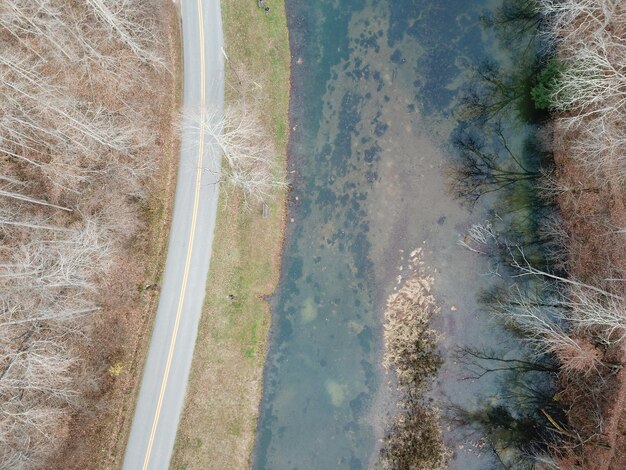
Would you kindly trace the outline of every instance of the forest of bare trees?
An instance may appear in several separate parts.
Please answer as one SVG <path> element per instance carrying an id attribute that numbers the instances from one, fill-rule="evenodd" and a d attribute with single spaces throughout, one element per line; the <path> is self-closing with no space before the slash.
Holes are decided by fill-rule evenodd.
<path id="1" fill-rule="evenodd" d="M 0 291 L 0 468 L 22 469 L 40 466 L 65 444 L 72 414 L 81 408 L 86 391 L 103 377 L 87 369 L 80 352 L 93 344 L 92 319 L 102 311 L 101 301 L 110 270 L 128 246 L 140 224 L 140 210 L 146 197 L 146 182 L 158 164 L 158 131 L 145 100 L 151 98 L 143 89 L 144 82 L 168 74 L 155 7 L 144 0 L 3 0 L 0 4 L 0 184 Z"/>
<path id="2" fill-rule="evenodd" d="M 528 302 L 519 302 L 520 308 L 509 310 L 511 320 L 517 324 L 535 347 L 552 355 L 560 364 L 559 385 L 563 402 L 568 407 L 569 435 L 564 435 L 566 443 L 552 450 L 557 462 L 564 468 L 619 468 L 626 463 L 623 450 L 625 378 L 623 369 L 626 364 L 626 292 L 624 285 L 626 263 L 623 227 L 626 222 L 623 200 L 626 171 L 626 4 L 618 0 L 538 0 L 538 9 L 547 20 L 543 31 L 549 42 L 555 46 L 554 73 L 545 85 L 548 92 L 548 107 L 553 113 L 557 186 L 564 189 L 556 199 L 563 215 L 565 229 L 560 239 L 568 249 L 563 278 L 520 262 L 517 267 L 521 274 L 539 276 L 551 282 L 552 299 L 549 320 Z"/>
<path id="3" fill-rule="evenodd" d="M 520 336 L 535 356 L 530 363 L 534 367 L 546 358 L 557 366 L 556 382 L 557 392 L 550 400 L 565 412 L 561 422 L 542 409 L 552 436 L 542 444 L 547 453 L 536 456 L 534 461 L 542 468 L 585 469 L 623 468 L 626 463 L 624 448 L 626 381 L 623 370 L 626 365 L 626 258 L 624 191 L 626 175 L 626 3 L 618 0 L 537 0 L 523 3 L 533 5 L 541 21 L 542 40 L 553 52 L 544 63 L 532 93 L 536 105 L 551 111 L 550 132 L 553 137 L 554 167 L 537 174 L 502 172 L 497 159 L 466 139 L 460 147 L 464 153 L 463 175 L 473 168 L 477 177 L 456 187 L 462 194 L 476 197 L 510 183 L 509 179 L 532 178 L 541 196 L 550 202 L 556 213 L 540 222 L 541 260 L 534 259 L 525 246 L 502 236 L 488 223 L 473 226 L 461 243 L 473 251 L 508 259 L 514 283 L 509 290 L 489 300 L 493 311 Z M 487 356 L 474 353 L 471 357 L 483 360 Z"/>
<path id="4" fill-rule="evenodd" d="M 553 0 L 539 0 L 539 9 L 550 20 L 544 34 L 558 47 L 558 72 L 549 86 L 550 108 L 560 113 L 556 121 L 560 136 L 566 140 L 572 156 L 587 169 L 595 173 L 601 179 L 608 176 L 616 183 L 624 183 L 626 176 L 626 130 L 624 124 L 626 113 L 626 44 L 624 40 L 626 25 L 626 9 L 621 1 L 615 0 L 592 1 L 574 0 L 559 1 Z"/>

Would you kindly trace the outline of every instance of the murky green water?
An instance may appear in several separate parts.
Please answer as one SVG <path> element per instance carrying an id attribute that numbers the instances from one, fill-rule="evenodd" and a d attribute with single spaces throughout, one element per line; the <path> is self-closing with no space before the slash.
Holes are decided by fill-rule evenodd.
<path id="1" fill-rule="evenodd" d="M 453 349 L 465 343 L 516 348 L 508 336 L 479 306 L 475 296 L 490 283 L 485 262 L 456 244 L 470 223 L 485 218 L 485 206 L 478 204 L 471 212 L 450 194 L 446 170 L 452 150 L 450 140 L 457 127 L 460 102 L 470 79 L 469 66 L 488 58 L 503 66 L 512 66 L 511 56 L 492 31 L 481 27 L 478 17 L 499 5 L 499 1 L 473 0 L 315 1 L 291 0 L 287 2 L 292 52 L 292 80 L 290 170 L 293 181 L 289 226 L 283 257 L 281 282 L 273 300 L 273 321 L 253 468 L 274 469 L 354 469 L 375 467 L 386 417 L 394 402 L 381 364 L 382 314 L 387 296 L 402 282 L 407 252 L 423 246 L 427 268 L 435 277 L 435 291 L 443 311 L 437 325 L 442 335 L 442 351 L 447 360 L 432 393 L 442 402 L 474 407 L 494 398 L 500 389 L 496 378 L 477 381 L 464 381 L 462 369 L 453 359 Z M 494 464 L 493 454 L 463 444 L 467 437 L 450 428 L 445 435 L 457 454 L 451 467 L 485 469 Z M 508 115 L 505 126 L 513 150 L 520 150 L 532 129 Z"/>

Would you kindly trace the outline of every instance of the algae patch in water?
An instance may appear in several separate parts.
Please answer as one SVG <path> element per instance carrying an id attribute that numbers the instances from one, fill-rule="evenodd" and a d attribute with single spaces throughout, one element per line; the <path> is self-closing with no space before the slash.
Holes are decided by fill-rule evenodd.
<path id="1" fill-rule="evenodd" d="M 341 384 L 335 381 L 331 380 L 326 380 L 325 387 L 327 392 L 334 407 L 338 407 L 342 406 L 345 401 L 348 392 L 348 388 L 345 384 Z"/>
<path id="2" fill-rule="evenodd" d="M 309 296 L 304 302 L 301 313 L 301 319 L 303 324 L 307 324 L 313 321 L 317 318 L 317 308 L 313 298 Z"/>

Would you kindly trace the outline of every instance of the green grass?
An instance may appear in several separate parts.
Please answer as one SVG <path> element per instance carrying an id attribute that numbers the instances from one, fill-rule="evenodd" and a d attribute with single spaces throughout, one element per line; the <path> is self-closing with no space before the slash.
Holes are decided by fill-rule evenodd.
<path id="1" fill-rule="evenodd" d="M 278 279 L 285 212 L 285 192 L 280 193 L 270 204 L 270 217 L 263 219 L 260 205 L 247 212 L 240 197 L 233 192 L 221 195 L 205 304 L 201 321 L 183 415 L 180 423 L 172 465 L 176 469 L 231 469 L 248 468 L 255 435 L 269 320 L 269 305 L 262 299 L 273 292 Z M 226 52 L 228 56 L 226 102 L 238 100 L 242 93 L 263 110 L 267 125 L 267 132 L 274 136 L 277 153 L 277 171 L 285 168 L 288 131 L 287 115 L 290 71 L 288 38 L 283 1 L 267 0 L 272 12 L 268 17 L 256 6 L 256 0 L 222 0 L 222 10 Z M 251 87 L 245 84 L 251 80 L 258 84 Z"/>

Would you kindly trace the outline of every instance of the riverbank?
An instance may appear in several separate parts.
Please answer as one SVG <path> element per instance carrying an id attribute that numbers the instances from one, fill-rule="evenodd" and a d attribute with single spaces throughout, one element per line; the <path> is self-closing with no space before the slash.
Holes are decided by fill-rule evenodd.
<path id="1" fill-rule="evenodd" d="M 173 469 L 248 468 L 255 437 L 267 338 L 270 324 L 269 303 L 264 299 L 272 294 L 278 281 L 287 195 L 282 189 L 269 203 L 268 215 L 264 218 L 262 206 L 254 203 L 249 209 L 238 192 L 221 191 L 212 259 L 203 314 L 199 327 L 196 349 L 172 462 Z M 290 82 L 290 55 L 284 4 L 281 0 L 265 1 L 271 12 L 267 17 L 254 1 L 222 0 L 222 9 L 226 62 L 226 105 L 242 100 L 262 115 L 266 133 L 272 136 L 276 150 L 276 173 L 285 172 L 287 154 L 289 86 Z"/>
<path id="2" fill-rule="evenodd" d="M 567 411 L 567 437 L 553 452 L 561 468 L 611 469 L 624 467 L 626 460 L 625 444 L 626 416 L 626 348 L 624 344 L 626 293 L 626 238 L 623 233 L 626 223 L 624 161 L 626 143 L 624 139 L 623 76 L 626 58 L 626 9 L 623 5 L 602 1 L 592 7 L 577 1 L 556 10 L 544 5 L 541 10 L 548 20 L 547 34 L 554 39 L 557 53 L 553 61 L 557 74 L 547 84 L 550 108 L 553 112 L 556 169 L 550 189 L 555 196 L 563 220 L 560 240 L 566 251 L 565 269 L 569 284 L 565 289 L 567 333 L 576 347 L 553 349 L 560 366 L 557 399 Z"/>
<path id="3" fill-rule="evenodd" d="M 558 200 L 568 238 L 567 244 L 570 276 L 591 285 L 607 288 L 607 279 L 616 279 L 616 273 L 624 273 L 626 260 L 626 242 L 622 233 L 606 227 L 626 227 L 626 212 L 624 208 L 625 193 L 622 187 L 609 177 L 605 185 L 590 173 L 585 171 L 571 155 L 565 147 L 555 156 L 559 182 L 566 187 L 593 188 L 589 190 L 563 192 Z M 599 370 L 582 376 L 566 369 L 562 369 L 559 387 L 559 397 L 568 406 L 568 423 L 584 443 L 580 449 L 570 448 L 568 443 L 561 450 L 563 468 L 569 468 L 576 463 L 590 469 L 603 469 L 622 468 L 626 462 L 626 406 L 626 373 L 621 366 L 613 371 Z M 622 344 L 598 346 L 602 359 L 608 363 L 625 364 L 626 353 Z M 624 298 L 626 294 L 623 285 L 612 283 L 611 292 Z M 586 335 L 574 336 L 580 341 L 587 341 Z"/>

